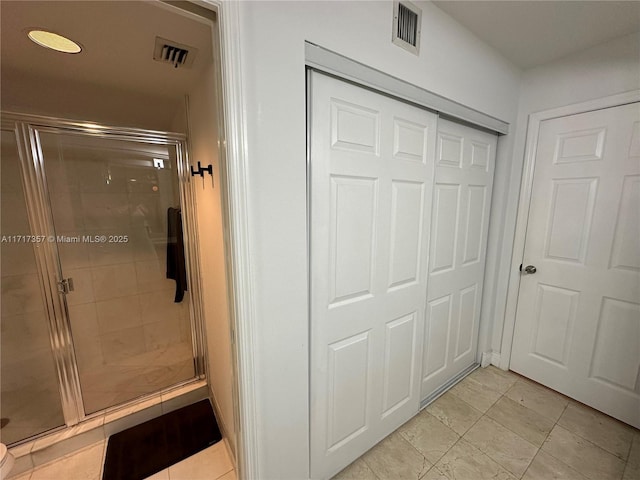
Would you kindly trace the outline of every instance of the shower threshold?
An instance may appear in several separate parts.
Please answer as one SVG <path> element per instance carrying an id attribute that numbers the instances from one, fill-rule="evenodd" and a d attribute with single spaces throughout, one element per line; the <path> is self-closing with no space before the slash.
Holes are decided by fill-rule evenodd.
<path id="1" fill-rule="evenodd" d="M 131 401 L 96 413 L 74 426 L 54 430 L 11 446 L 9 450 L 16 459 L 11 475 L 18 475 L 23 472 L 68 455 L 76 451 L 136 425 L 209 397 L 209 393 L 206 380 L 195 379 L 184 383 Z"/>

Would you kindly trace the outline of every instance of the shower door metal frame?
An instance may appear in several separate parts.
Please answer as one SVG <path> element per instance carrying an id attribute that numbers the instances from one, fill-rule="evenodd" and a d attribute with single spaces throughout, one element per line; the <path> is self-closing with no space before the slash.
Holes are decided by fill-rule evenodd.
<path id="1" fill-rule="evenodd" d="M 53 133 L 172 146 L 176 147 L 178 184 L 183 217 L 183 229 L 187 275 L 191 297 L 190 320 L 195 377 L 163 389 L 108 408 L 121 407 L 138 403 L 161 392 L 205 378 L 205 357 L 206 353 L 199 264 L 199 256 L 195 206 L 195 194 L 189 168 L 190 164 L 186 136 L 182 134 L 132 128 L 108 126 L 92 122 L 84 122 L 12 112 L 1 113 L 2 129 L 15 131 L 16 136 L 31 235 L 41 235 L 48 240 L 33 244 L 40 283 L 49 323 L 51 346 L 57 372 L 64 418 L 67 428 L 88 419 L 104 414 L 105 409 L 88 415 L 85 412 L 77 363 L 75 355 L 69 314 L 65 295 L 59 291 L 59 283 L 62 279 L 62 270 L 50 202 L 43 155 L 39 133 Z M 47 435 L 51 430 L 34 436 Z M 35 437 L 30 437 L 19 442 L 30 440 Z"/>

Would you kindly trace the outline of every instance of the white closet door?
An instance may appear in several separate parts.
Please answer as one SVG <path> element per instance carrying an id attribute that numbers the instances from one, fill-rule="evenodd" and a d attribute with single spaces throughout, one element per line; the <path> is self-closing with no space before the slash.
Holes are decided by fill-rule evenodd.
<path id="1" fill-rule="evenodd" d="M 523 274 L 520 285 L 512 354 L 510 368 L 520 373 L 634 426 L 640 428 L 640 103 L 627 105 L 544 121 L 540 125 L 524 255 L 524 266 L 536 266 L 535 274 Z"/>
<path id="2" fill-rule="evenodd" d="M 447 382 L 476 362 L 477 344 L 485 261 L 486 246 L 497 140 L 497 136 L 439 118 L 438 123 L 435 181 L 433 196 L 428 287 L 422 373 L 421 399 L 427 398 Z"/>
<path id="3" fill-rule="evenodd" d="M 436 115 L 393 99 L 314 72 L 311 79 L 310 213 L 311 379 L 311 478 L 327 478 L 339 471 L 418 412 L 420 397 L 420 373 L 427 276 L 427 245 L 429 236 L 431 191 L 436 132 Z"/>

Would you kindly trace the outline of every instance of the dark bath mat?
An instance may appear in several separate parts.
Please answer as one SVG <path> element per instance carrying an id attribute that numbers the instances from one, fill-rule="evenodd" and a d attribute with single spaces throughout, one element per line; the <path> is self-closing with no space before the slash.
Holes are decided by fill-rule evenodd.
<path id="1" fill-rule="evenodd" d="M 209 399 L 206 399 L 192 405 L 179 409 L 113 435 L 108 440 L 103 476 L 103 480 L 141 480 L 158 472 L 212 445 L 222 439 Z"/>

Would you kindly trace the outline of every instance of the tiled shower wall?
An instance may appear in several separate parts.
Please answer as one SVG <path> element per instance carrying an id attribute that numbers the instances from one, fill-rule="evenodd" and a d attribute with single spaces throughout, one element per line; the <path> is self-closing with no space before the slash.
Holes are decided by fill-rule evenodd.
<path id="1" fill-rule="evenodd" d="M 113 162 L 108 153 L 66 152 L 50 152 L 46 172 L 57 235 L 73 237 L 84 236 L 126 237 L 126 241 L 95 243 L 58 243 L 64 276 L 73 278 L 75 289 L 67 297 L 77 360 L 80 372 L 85 403 L 90 411 L 152 391 L 193 376 L 188 293 L 180 303 L 174 303 L 175 281 L 166 277 L 167 208 L 179 205 L 175 170 L 135 166 L 135 158 L 128 162 Z"/>
<path id="2" fill-rule="evenodd" d="M 2 298 L 1 305 L 1 320 L 0 377 L 2 384 L 0 411 L 3 421 L 0 439 L 3 443 L 11 443 L 22 438 L 62 425 L 64 421 L 60 404 L 58 385 L 50 344 L 49 332 L 38 279 L 33 246 L 29 244 L 4 241 L 1 246 L 0 265 L 0 274 Z M 13 133 L 2 131 L 1 174 L 0 192 L 1 196 L 0 231 L 2 235 L 24 235 L 29 233 L 29 227 L 15 141 Z"/>
<path id="3" fill-rule="evenodd" d="M 154 169 L 148 166 L 148 153 L 137 159 L 135 152 L 119 153 L 115 161 L 113 152 L 62 151 L 57 148 L 45 150 L 47 183 L 57 236 L 74 237 L 86 235 L 126 236 L 128 240 L 119 243 L 57 242 L 64 276 L 73 278 L 74 291 L 66 295 L 84 402 L 88 413 L 155 391 L 194 376 L 189 313 L 189 292 L 180 303 L 174 303 L 175 281 L 166 278 L 167 207 L 179 205 L 175 168 Z M 49 334 L 32 245 L 25 243 L 2 243 L 2 417 L 12 417 L 7 428 L 3 428 L 2 437 L 7 443 L 36 433 L 32 424 L 9 438 L 9 427 L 16 429 L 25 422 L 45 417 L 41 431 L 63 424 Z M 17 156 L 6 144 L 3 131 L 2 172 L 2 235 L 28 235 L 30 231 Z M 35 398 L 40 400 L 35 410 L 42 409 L 44 403 L 52 405 L 50 415 L 22 414 L 16 411 Z"/>

